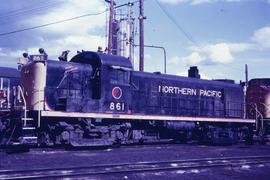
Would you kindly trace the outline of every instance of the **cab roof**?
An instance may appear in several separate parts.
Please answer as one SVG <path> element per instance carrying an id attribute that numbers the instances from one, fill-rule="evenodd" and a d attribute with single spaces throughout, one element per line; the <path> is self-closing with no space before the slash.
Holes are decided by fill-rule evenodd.
<path id="1" fill-rule="evenodd" d="M 71 62 L 81 63 L 86 64 L 90 64 L 95 67 L 106 65 L 104 66 L 118 66 L 132 69 L 132 65 L 129 59 L 121 56 L 111 55 L 106 54 L 104 53 L 88 51 L 84 51 L 74 56 L 70 61 Z"/>

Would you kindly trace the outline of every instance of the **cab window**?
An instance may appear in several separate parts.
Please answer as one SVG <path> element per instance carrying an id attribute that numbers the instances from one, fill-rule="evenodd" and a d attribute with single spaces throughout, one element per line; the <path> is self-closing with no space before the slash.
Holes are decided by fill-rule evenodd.
<path id="1" fill-rule="evenodd" d="M 0 89 L 9 89 L 10 87 L 10 79 L 6 78 L 0 78 Z"/>
<path id="2" fill-rule="evenodd" d="M 128 71 L 120 70 L 116 70 L 112 69 L 110 75 L 111 73 L 110 83 L 113 84 L 128 85 L 129 83 L 129 76 L 130 72 Z"/>

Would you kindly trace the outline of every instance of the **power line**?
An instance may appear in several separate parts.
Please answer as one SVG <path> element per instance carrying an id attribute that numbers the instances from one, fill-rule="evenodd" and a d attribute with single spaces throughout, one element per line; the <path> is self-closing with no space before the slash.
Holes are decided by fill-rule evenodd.
<path id="1" fill-rule="evenodd" d="M 158 5 L 160 8 L 164 13 L 176 26 L 185 36 L 185 37 L 199 48 L 201 49 L 200 45 L 192 38 L 192 36 L 187 33 L 184 29 L 184 28 L 179 25 L 175 20 L 162 6 L 158 1 L 159 0 L 155 0 L 155 1 Z"/>
<path id="2" fill-rule="evenodd" d="M 55 5 L 59 4 L 61 2 L 55 2 L 45 5 L 36 7 L 32 7 L 29 9 L 22 10 L 18 10 L 17 13 L 14 9 L 14 13 L 9 13 L 0 15 L 0 25 L 11 24 L 13 24 L 20 20 L 24 16 L 31 15 L 35 15 L 40 14 L 46 10 L 52 8 L 56 7 Z"/>
<path id="3" fill-rule="evenodd" d="M 51 7 L 56 7 L 55 5 L 59 3 L 59 2 L 57 3 L 51 4 L 44 6 L 40 6 L 35 8 L 29 9 L 24 10 L 26 11 L 20 11 L 9 14 L 2 15 L 2 17 L 0 14 L 0 26 L 2 25 L 11 24 L 15 24 L 23 18 L 23 17 L 31 15 L 37 15 L 42 13 L 48 9 L 53 8 Z"/>
<path id="4" fill-rule="evenodd" d="M 38 12 L 37 10 L 47 9 L 48 8 L 60 3 L 63 3 L 61 2 L 43 2 L 41 6 L 41 3 L 39 3 L 33 4 L 35 5 L 37 4 L 37 6 L 24 6 L 24 7 L 13 10 L 3 13 L 0 14 L 0 18 L 5 18 L 9 17 L 16 16 L 27 13 L 28 12 L 29 12 L 33 11 Z"/>
<path id="5" fill-rule="evenodd" d="M 86 14 L 79 16 L 71 18 L 58 21 L 54 22 L 41 25 L 37 26 L 35 26 L 27 28 L 17 30 L 3 33 L 0 33 L 0 36 L 3 36 L 12 34 L 21 32 L 30 30 L 35 29 L 41 28 L 43 27 L 50 26 L 52 25 L 61 23 L 74 20 L 85 17 L 90 16 L 94 16 L 102 14 L 108 11 L 108 9 L 105 9 L 107 10 L 98 13 L 94 13 Z M 58 3 L 52 3 L 46 6 L 49 7 L 49 6 L 57 4 Z M 130 3 L 136 3 L 140 1 L 136 0 Z M 115 8 L 118 8 L 122 6 L 121 4 L 120 6 L 116 6 Z M 17 10 L 12 11 L 8 12 L 9 13 L 15 12 Z M 29 10 L 32 11 L 32 9 Z M 125 3 L 124 5 L 126 5 Z M 44 5 L 43 7 L 45 7 Z M 38 8 L 40 8 L 39 6 Z M 19 8 L 18 10 L 20 10 Z"/>
<path id="6" fill-rule="evenodd" d="M 49 23 L 37 26 L 35 26 L 31 27 L 18 30 L 2 33 L 0 33 L 0 36 L 3 36 L 12 34 L 22 32 L 24 31 L 36 29 L 48 26 L 57 24 L 70 21 L 85 17 L 89 16 L 93 16 L 102 14 L 108 11 L 109 10 L 107 10 L 97 13 L 92 13 L 86 14 L 79 16 L 67 19 L 62 20 Z"/>

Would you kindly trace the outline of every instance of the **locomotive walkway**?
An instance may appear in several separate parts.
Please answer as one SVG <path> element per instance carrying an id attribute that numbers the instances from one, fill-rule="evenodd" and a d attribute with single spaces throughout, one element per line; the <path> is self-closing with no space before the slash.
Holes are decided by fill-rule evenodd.
<path id="1" fill-rule="evenodd" d="M 131 163 L 105 164 L 88 166 L 86 167 L 59 168 L 55 169 L 51 168 L 36 169 L 28 170 L 0 170 L 0 179 L 23 179 L 60 178 L 64 178 L 89 177 L 97 175 L 104 175 L 138 173 L 150 172 L 169 171 L 175 171 L 193 169 L 204 169 L 220 167 L 243 167 L 253 165 L 261 165 L 270 164 L 270 155 L 268 156 L 245 156 L 233 157 L 213 158 L 191 159 L 182 160 L 162 161 L 137 162 Z"/>

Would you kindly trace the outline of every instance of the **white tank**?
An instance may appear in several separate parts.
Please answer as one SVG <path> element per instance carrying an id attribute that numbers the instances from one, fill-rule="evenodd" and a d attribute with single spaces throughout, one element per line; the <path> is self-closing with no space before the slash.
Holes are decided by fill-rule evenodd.
<path id="1" fill-rule="evenodd" d="M 122 56 L 129 58 L 132 64 L 133 66 L 134 64 L 133 56 L 134 54 L 134 48 L 133 44 L 134 38 L 134 25 L 132 20 L 130 21 L 127 19 L 121 19 L 119 22 L 119 30 L 117 34 L 117 55 Z"/>
<path id="2" fill-rule="evenodd" d="M 22 80 L 22 86 L 24 91 L 24 95 L 26 100 L 27 109 L 30 110 L 43 110 L 44 108 L 44 92 L 46 84 L 46 62 L 44 61 L 34 61 L 24 66 L 21 72 Z"/>

